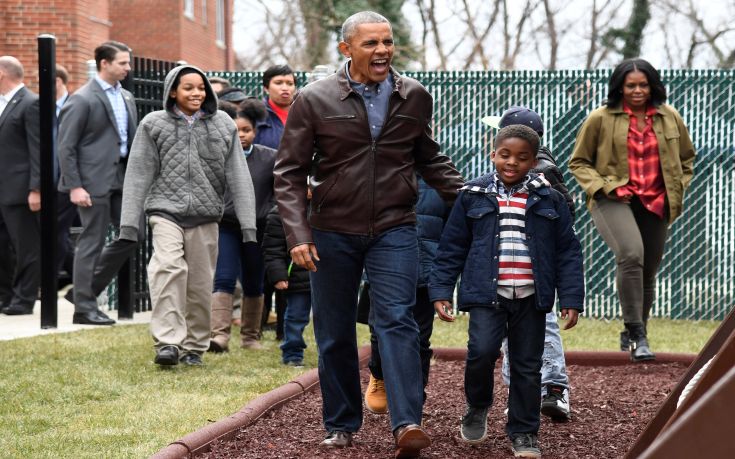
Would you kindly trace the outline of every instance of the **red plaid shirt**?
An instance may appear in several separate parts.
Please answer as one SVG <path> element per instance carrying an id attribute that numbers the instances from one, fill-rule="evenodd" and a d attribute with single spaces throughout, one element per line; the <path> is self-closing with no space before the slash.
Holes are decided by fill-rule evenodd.
<path id="1" fill-rule="evenodd" d="M 637 119 L 629 107 L 623 104 L 623 109 L 630 117 L 630 122 L 627 140 L 629 172 L 629 182 L 625 185 L 616 189 L 616 195 L 620 197 L 636 195 L 648 210 L 663 218 L 665 214 L 665 205 L 666 191 L 660 164 L 658 142 L 653 127 L 653 117 L 657 112 L 656 107 L 649 107 L 646 112 L 644 131 L 638 131 Z"/>

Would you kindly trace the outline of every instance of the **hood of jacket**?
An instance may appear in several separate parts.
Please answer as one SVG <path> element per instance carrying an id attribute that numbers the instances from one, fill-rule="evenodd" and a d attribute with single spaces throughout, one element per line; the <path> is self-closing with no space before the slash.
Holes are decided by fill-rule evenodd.
<path id="1" fill-rule="evenodd" d="M 198 68 L 192 65 L 181 65 L 174 68 L 166 75 L 164 83 L 164 91 L 163 108 L 168 112 L 173 114 L 173 108 L 176 100 L 170 97 L 170 92 L 174 89 L 173 84 L 179 74 L 186 69 L 192 69 L 201 75 L 204 81 L 206 96 L 201 108 L 205 112 L 206 116 L 211 116 L 217 112 L 218 106 L 217 97 L 204 72 Z"/>

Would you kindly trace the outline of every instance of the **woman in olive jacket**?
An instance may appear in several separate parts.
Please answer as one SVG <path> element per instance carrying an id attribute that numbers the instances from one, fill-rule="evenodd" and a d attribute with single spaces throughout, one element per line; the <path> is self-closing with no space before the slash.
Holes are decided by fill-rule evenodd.
<path id="1" fill-rule="evenodd" d="M 655 358 L 648 345 L 646 325 L 655 294 L 655 277 L 662 258 L 669 225 L 681 214 L 683 196 L 692 179 L 695 151 L 686 128 L 678 112 L 666 102 L 666 90 L 656 69 L 643 59 L 626 59 L 615 68 L 609 80 L 608 98 L 604 105 L 591 113 L 579 131 L 569 168 L 587 195 L 587 204 L 597 230 L 616 256 L 616 283 L 626 331 L 621 334 L 621 348 L 628 347 L 633 361 L 651 360 Z"/>

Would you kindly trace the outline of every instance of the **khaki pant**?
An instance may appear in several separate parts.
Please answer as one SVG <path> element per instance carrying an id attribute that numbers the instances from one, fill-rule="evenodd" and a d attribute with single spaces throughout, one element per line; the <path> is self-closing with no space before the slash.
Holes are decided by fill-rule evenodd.
<path id="1" fill-rule="evenodd" d="M 590 210 L 593 221 L 598 231 L 615 256 L 616 262 L 616 285 L 625 324 L 646 324 L 655 298 L 656 274 L 661 262 L 668 230 L 668 214 L 662 219 L 645 208 L 635 196 L 629 204 L 606 198 L 594 200 Z"/>
<path id="2" fill-rule="evenodd" d="M 151 216 L 150 223 L 154 251 L 148 266 L 149 288 L 153 307 L 150 328 L 156 349 L 166 345 L 173 345 L 182 349 L 182 354 L 191 353 L 201 354 L 208 349 L 210 334 L 210 306 L 214 272 L 218 248 L 218 223 L 209 223 L 190 228 L 182 228 L 175 223 L 162 217 Z"/>

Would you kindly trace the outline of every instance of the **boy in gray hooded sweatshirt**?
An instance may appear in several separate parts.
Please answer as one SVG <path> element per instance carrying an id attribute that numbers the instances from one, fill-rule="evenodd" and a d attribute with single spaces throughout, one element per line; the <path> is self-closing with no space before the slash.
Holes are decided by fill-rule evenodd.
<path id="1" fill-rule="evenodd" d="M 182 65 L 171 70 L 165 78 L 163 109 L 149 114 L 141 121 L 131 148 L 123 189 L 120 240 L 136 241 L 141 210 L 145 210 L 151 228 L 154 251 L 148 266 L 149 287 L 153 308 L 150 326 L 156 352 L 155 363 L 161 365 L 176 365 L 179 361 L 188 365 L 202 365 L 201 355 L 209 348 L 210 326 L 210 302 L 218 242 L 218 223 L 224 213 L 224 188 L 229 187 L 245 242 L 255 241 L 256 235 L 254 191 L 245 159 L 241 151 L 236 125 L 226 113 L 217 110 L 217 99 L 204 73 L 194 66 Z"/>

